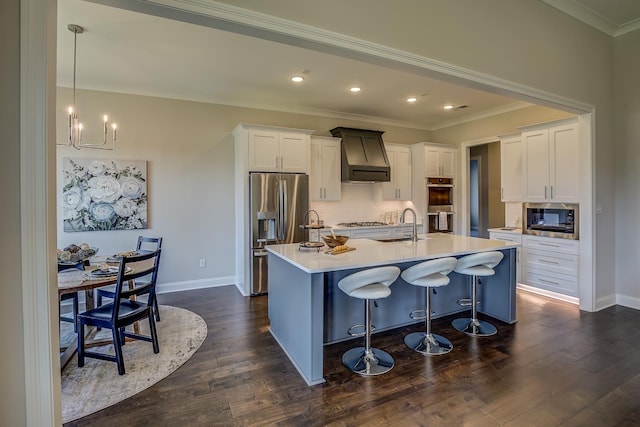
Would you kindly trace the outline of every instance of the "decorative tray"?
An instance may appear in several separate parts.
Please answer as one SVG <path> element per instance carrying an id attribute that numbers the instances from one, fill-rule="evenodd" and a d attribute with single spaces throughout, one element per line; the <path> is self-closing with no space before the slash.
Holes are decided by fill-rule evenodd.
<path id="1" fill-rule="evenodd" d="M 317 249 L 322 247 L 325 245 L 324 242 L 319 242 L 315 241 L 315 242 L 308 241 L 306 242 L 301 242 L 299 246 L 301 247 L 299 248 L 310 248 Z"/>

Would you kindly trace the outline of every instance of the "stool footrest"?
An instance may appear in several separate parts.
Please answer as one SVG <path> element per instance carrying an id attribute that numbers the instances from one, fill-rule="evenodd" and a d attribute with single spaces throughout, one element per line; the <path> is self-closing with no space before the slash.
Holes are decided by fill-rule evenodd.
<path id="1" fill-rule="evenodd" d="M 458 306 L 459 305 L 462 306 L 472 306 L 473 304 L 472 299 L 470 298 L 463 298 L 457 301 Z"/>
<path id="2" fill-rule="evenodd" d="M 349 336 L 358 337 L 365 336 L 366 334 L 366 325 L 358 324 L 349 328 L 347 332 Z M 372 331 L 376 330 L 375 325 L 371 325 L 371 331 Z"/>
<path id="3" fill-rule="evenodd" d="M 423 309 L 416 309 L 418 310 L 413 310 L 410 314 L 410 318 L 414 320 L 424 320 L 428 317 L 426 315 L 426 311 Z"/>

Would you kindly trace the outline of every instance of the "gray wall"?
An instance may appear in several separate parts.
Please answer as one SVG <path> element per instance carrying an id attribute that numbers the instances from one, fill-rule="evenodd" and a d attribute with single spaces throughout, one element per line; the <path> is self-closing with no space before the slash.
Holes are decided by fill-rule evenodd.
<path id="1" fill-rule="evenodd" d="M 22 426 L 26 424 L 24 347 L 23 342 L 23 324 L 21 266 L 21 252 L 20 135 L 20 0 L 3 0 L 0 4 L 0 99 L 0 129 L 2 129 L 2 140 L 0 148 L 0 199 L 3 203 L 0 225 L 0 234 L 2 241 L 0 248 L 0 267 L 3 296 L 0 300 L 0 342 L 2 342 L 2 362 L 0 366 L 0 412 L 2 419 L 1 424 L 9 426 Z"/>
<path id="2" fill-rule="evenodd" d="M 281 0 L 277 2 L 265 2 L 257 0 L 225 0 L 224 2 L 374 42 L 500 78 L 526 86 L 590 104 L 596 107 L 595 122 L 595 202 L 603 206 L 603 212 L 595 217 L 596 234 L 594 238 L 596 271 L 596 300 L 607 300 L 615 293 L 614 246 L 614 147 L 616 143 L 613 132 L 613 89 L 612 38 L 539 1 L 486 0 L 482 1 L 408 0 L 403 2 L 401 7 L 395 2 L 377 2 L 374 8 L 368 0 L 305 2 L 303 6 L 297 0 Z M 620 224 L 628 228 L 632 224 Z"/>
<path id="3" fill-rule="evenodd" d="M 618 297 L 625 303 L 636 307 L 640 306 L 640 298 L 639 273 L 637 268 L 637 261 L 640 257 L 640 226 L 639 222 L 640 214 L 640 88 L 639 80 L 640 72 L 640 30 L 616 38 L 614 53 L 615 75 L 614 84 L 616 104 L 615 113 L 616 189 L 616 257 L 616 272 L 615 279 Z"/>

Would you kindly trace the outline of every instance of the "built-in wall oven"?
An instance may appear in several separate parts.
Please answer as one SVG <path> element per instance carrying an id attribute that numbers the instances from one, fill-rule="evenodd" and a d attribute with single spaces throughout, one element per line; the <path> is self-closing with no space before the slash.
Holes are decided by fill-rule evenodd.
<path id="1" fill-rule="evenodd" d="M 560 238 L 579 240 L 579 204 L 551 203 L 523 203 L 523 216 L 524 222 L 523 233 L 531 235 L 535 235 Z"/>
<path id="2" fill-rule="evenodd" d="M 429 233 L 441 232 L 453 233 L 454 197 L 453 191 L 454 187 L 452 178 L 443 178 L 431 177 L 427 179 L 427 229 Z"/>

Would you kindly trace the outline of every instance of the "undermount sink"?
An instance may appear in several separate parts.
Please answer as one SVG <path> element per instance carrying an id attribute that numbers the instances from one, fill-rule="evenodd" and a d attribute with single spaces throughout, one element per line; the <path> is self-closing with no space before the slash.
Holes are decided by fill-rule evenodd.
<path id="1" fill-rule="evenodd" d="M 380 242 L 395 242 L 412 241 L 412 237 L 389 237 L 387 238 L 380 238 L 372 239 Z M 420 236 L 419 235 L 418 240 L 424 240 L 428 239 L 428 238 Z"/>

